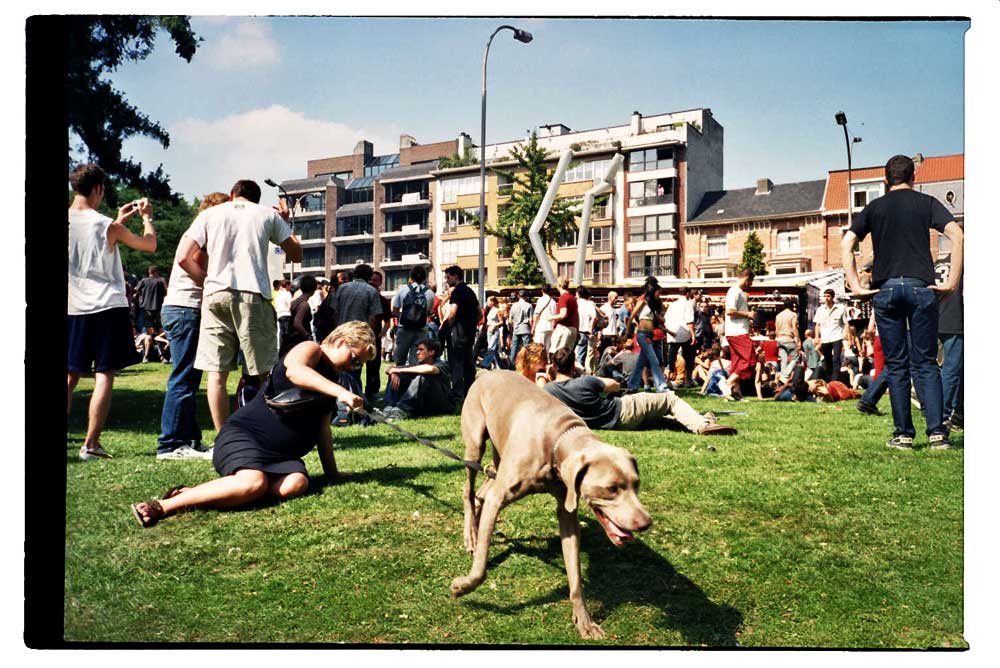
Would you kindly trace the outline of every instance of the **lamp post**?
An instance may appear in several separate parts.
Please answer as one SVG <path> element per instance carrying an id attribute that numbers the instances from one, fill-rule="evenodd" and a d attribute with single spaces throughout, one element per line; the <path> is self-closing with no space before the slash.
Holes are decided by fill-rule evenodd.
<path id="1" fill-rule="evenodd" d="M 288 203 L 290 215 L 290 228 L 293 236 L 295 228 L 294 226 L 295 214 L 294 209 L 296 201 L 285 190 L 282 186 L 269 178 L 264 181 L 269 186 L 277 188 L 284 197 Z M 294 280 L 294 262 L 291 262 L 290 275 L 290 280 Z"/>
<path id="2" fill-rule="evenodd" d="M 852 144 L 862 142 L 862 137 L 854 137 L 852 141 L 848 132 L 846 114 L 842 111 L 835 113 L 835 119 L 837 124 L 843 127 L 848 163 L 847 206 L 848 214 L 848 229 L 850 229 L 852 222 L 852 212 L 853 208 L 851 187 L 852 183 Z"/>
<path id="3" fill-rule="evenodd" d="M 486 181 L 485 162 L 486 132 L 486 100 L 487 64 L 489 49 L 494 37 L 502 30 L 512 30 L 514 39 L 523 43 L 530 43 L 534 37 L 530 33 L 508 25 L 502 25 L 495 30 L 488 39 L 484 53 L 483 64 L 481 104 L 481 135 L 480 168 L 480 193 L 478 271 L 478 297 L 481 305 L 485 301 L 484 258 L 486 209 L 485 204 L 485 187 Z"/>

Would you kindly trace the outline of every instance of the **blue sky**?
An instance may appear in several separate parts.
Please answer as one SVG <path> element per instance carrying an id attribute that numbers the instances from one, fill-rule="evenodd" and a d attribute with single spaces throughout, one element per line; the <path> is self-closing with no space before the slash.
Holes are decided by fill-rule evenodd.
<path id="1" fill-rule="evenodd" d="M 846 111 L 851 132 L 864 138 L 855 148 L 854 165 L 878 165 L 894 153 L 940 155 L 964 152 L 964 37 L 969 22 L 847 22 L 615 19 L 428 19 L 254 18 L 194 17 L 192 26 L 205 41 L 189 65 L 176 56 L 164 37 L 151 58 L 108 75 L 130 100 L 171 132 L 171 148 L 164 150 L 148 140 L 127 141 L 125 149 L 151 169 L 162 161 L 175 189 L 189 196 L 227 188 L 239 177 L 287 179 L 305 176 L 305 160 L 350 152 L 359 137 L 373 139 L 377 153 L 397 152 L 399 133 L 409 133 L 422 143 L 451 139 L 464 130 L 478 142 L 482 51 L 490 31 L 505 21 L 533 32 L 535 40 L 525 46 L 501 32 L 490 49 L 488 142 L 516 139 L 540 124 L 560 122 L 579 130 L 626 123 L 633 109 L 650 114 L 708 106 L 725 129 L 725 188 L 750 187 L 760 176 L 783 182 L 825 178 L 826 171 L 847 166 L 842 131 L 833 121 L 836 110 Z"/>

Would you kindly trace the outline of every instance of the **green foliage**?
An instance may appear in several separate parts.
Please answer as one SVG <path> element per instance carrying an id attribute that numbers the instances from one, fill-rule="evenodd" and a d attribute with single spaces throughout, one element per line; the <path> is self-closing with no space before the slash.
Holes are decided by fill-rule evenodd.
<path id="1" fill-rule="evenodd" d="M 892 432 L 891 416 L 865 416 L 844 404 L 804 404 L 749 400 L 730 406 L 750 414 L 719 418 L 741 430 L 737 437 L 701 437 L 682 431 L 597 431 L 602 440 L 626 448 L 638 459 L 642 480 L 639 497 L 653 518 L 653 526 L 621 549 L 612 547 L 587 504 L 580 504 L 582 577 L 588 608 L 607 633 L 602 641 L 582 641 L 573 627 L 552 496 L 531 495 L 503 509 L 492 544 L 487 579 L 479 589 L 456 601 L 448 593 L 450 579 L 468 572 L 472 558 L 462 549 L 462 466 L 382 425 L 334 429 L 334 446 L 342 480 L 325 485 L 315 449 L 304 458 L 312 477 L 307 495 L 281 503 L 265 502 L 242 510 L 194 510 L 168 518 L 152 529 L 138 528 L 128 504 L 159 496 L 176 484 L 193 485 L 218 478 L 209 461 L 157 462 L 154 454 L 168 366 L 147 364 L 120 371 L 102 444 L 115 459 L 80 463 L 75 455 L 83 439 L 92 378 L 81 379 L 69 420 L 66 471 L 64 636 L 68 642 L 225 642 L 490 644 L 671 647 L 967 648 L 963 635 L 963 450 L 899 452 L 882 445 Z M 409 420 L 403 426 L 455 452 L 463 452 L 459 415 Z M 698 411 L 720 410 L 721 401 L 681 389 L 677 393 Z M 215 437 L 203 391 L 196 402 L 205 442 Z M 925 426 L 918 410 L 913 413 L 919 435 Z M 240 374 L 229 374 L 232 393 Z"/>
<path id="2" fill-rule="evenodd" d="M 478 164 L 479 160 L 475 157 L 474 153 L 475 147 L 467 143 L 462 155 L 456 153 L 451 156 L 443 157 L 439 159 L 439 169 L 446 169 L 466 166 Z"/>
<path id="3" fill-rule="evenodd" d="M 166 149 L 169 145 L 169 135 L 163 127 L 136 108 L 104 77 L 125 62 L 138 62 L 149 56 L 153 49 L 157 33 L 162 30 L 168 33 L 179 56 L 190 62 L 201 40 L 191 29 L 187 16 L 94 15 L 67 17 L 69 23 L 67 101 L 69 130 L 84 143 L 76 149 L 87 154 L 87 160 L 99 164 L 106 173 L 124 185 L 137 188 L 147 195 L 166 199 L 171 193 L 168 176 L 163 173 L 161 164 L 155 171 L 143 174 L 143 166 L 122 155 L 122 143 L 132 136 L 143 136 L 156 140 Z M 108 194 L 111 205 L 116 203 L 113 192 Z"/>
<path id="4" fill-rule="evenodd" d="M 538 146 L 536 133 L 532 133 L 530 141 L 523 149 L 518 144 L 512 148 L 510 155 L 517 163 L 517 169 L 508 171 L 499 169 L 492 170 L 514 184 L 509 202 L 500 208 L 498 219 L 494 225 L 487 224 L 487 232 L 501 239 L 512 260 L 504 281 L 505 285 L 538 285 L 545 280 L 530 243 L 528 231 L 540 208 L 554 171 L 546 168 L 546 151 Z M 571 204 L 564 200 L 555 199 L 540 232 L 546 250 L 550 255 L 553 244 L 560 236 L 577 230 L 575 219 L 577 214 Z"/>
<path id="5" fill-rule="evenodd" d="M 739 267 L 741 270 L 749 268 L 756 275 L 761 275 L 766 274 L 766 267 L 764 259 L 763 245 L 755 231 L 751 231 L 744 245 L 742 257 Z"/>

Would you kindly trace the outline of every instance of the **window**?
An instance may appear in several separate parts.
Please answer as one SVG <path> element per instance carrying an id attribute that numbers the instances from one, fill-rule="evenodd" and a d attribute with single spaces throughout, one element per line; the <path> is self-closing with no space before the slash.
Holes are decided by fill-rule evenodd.
<path id="1" fill-rule="evenodd" d="M 409 271 L 408 269 L 404 269 L 400 270 L 388 270 L 384 273 L 386 274 L 384 290 L 396 292 L 402 285 L 408 283 Z"/>
<path id="2" fill-rule="evenodd" d="M 353 179 L 353 171 L 349 170 L 347 171 L 343 171 L 332 174 L 333 177 L 340 179 L 346 182 L 348 182 Z"/>
<path id="3" fill-rule="evenodd" d="M 304 268 L 319 267 L 323 267 L 325 263 L 325 249 L 321 247 L 313 247 L 311 248 L 304 248 L 302 252 L 303 258 L 301 265 Z"/>
<path id="4" fill-rule="evenodd" d="M 703 278 L 708 279 L 719 279 L 723 278 L 723 272 L 706 272 L 703 274 Z"/>
<path id="5" fill-rule="evenodd" d="M 456 263 L 459 256 L 478 256 L 479 242 L 478 238 L 471 238 L 442 242 L 441 258 L 437 263 L 442 266 L 448 266 Z"/>
<path id="6" fill-rule="evenodd" d="M 653 148 L 640 151 L 635 151 L 629 154 L 629 172 L 635 172 L 670 168 L 674 168 L 673 151 L 671 148 Z"/>
<path id="7" fill-rule="evenodd" d="M 604 160 L 595 160 L 577 163 L 568 168 L 564 174 L 563 182 L 567 183 L 581 181 L 591 181 L 595 178 L 602 178 L 606 173 L 612 159 L 606 159 Z"/>
<path id="8" fill-rule="evenodd" d="M 775 268 L 775 275 L 788 275 L 797 273 L 795 267 L 785 267 L 781 268 Z"/>
<path id="9" fill-rule="evenodd" d="M 478 207 L 473 208 L 444 210 L 445 220 L 443 232 L 447 233 L 456 231 L 457 226 L 462 225 L 469 225 L 476 224 L 480 211 Z M 489 220 L 487 208 L 487 224 Z"/>
<path id="10" fill-rule="evenodd" d="M 442 181 L 441 185 L 442 189 L 442 203 L 456 202 L 459 195 L 471 194 L 480 192 L 480 179 L 479 175 L 472 176 L 455 179 L 449 179 Z M 489 190 L 488 186 L 489 182 L 487 180 L 487 191 Z"/>
<path id="11" fill-rule="evenodd" d="M 800 230 L 783 230 L 777 232 L 777 253 L 784 253 L 798 252 L 800 249 Z"/>
<path id="12" fill-rule="evenodd" d="M 869 203 L 873 200 L 882 195 L 884 184 L 881 182 L 873 182 L 869 183 L 853 183 L 851 187 L 853 195 L 853 206 L 855 210 L 864 208 Z"/>
<path id="13" fill-rule="evenodd" d="M 596 253 L 601 252 L 612 252 L 612 242 L 613 227 L 594 227 L 590 229 L 590 242 L 592 247 L 592 251 Z"/>
<path id="14" fill-rule="evenodd" d="M 375 176 L 388 169 L 399 165 L 399 154 L 391 154 L 393 155 L 379 156 L 374 158 L 364 167 L 364 177 Z"/>
<path id="15" fill-rule="evenodd" d="M 411 194 L 418 194 L 420 200 L 425 200 L 429 199 L 428 190 L 428 183 L 425 181 L 410 181 L 408 182 L 385 184 L 385 203 L 401 203 L 404 195 Z"/>
<path id="16" fill-rule="evenodd" d="M 359 216 L 352 216 L 341 218 L 337 220 L 337 236 L 351 236 L 363 234 L 372 234 L 373 230 L 373 215 L 361 215 Z"/>
<path id="17" fill-rule="evenodd" d="M 428 255 L 428 240 L 404 240 L 402 241 L 387 241 L 385 248 L 385 257 L 390 261 L 397 261 L 402 260 L 404 255 L 410 255 L 421 254 L 426 258 Z"/>
<path id="18" fill-rule="evenodd" d="M 673 252 L 668 250 L 667 252 L 629 253 L 629 277 L 634 278 L 642 278 L 646 276 L 664 276 L 673 275 L 674 271 Z"/>
<path id="19" fill-rule="evenodd" d="M 504 284 L 505 278 L 506 280 L 507 267 L 497 267 L 497 278 L 498 284 Z"/>
<path id="20" fill-rule="evenodd" d="M 466 284 L 479 286 L 479 279 L 478 268 L 474 269 L 463 269 L 463 280 Z M 484 270 L 485 273 L 485 267 Z"/>
<path id="21" fill-rule="evenodd" d="M 325 221 L 319 220 L 317 221 L 296 222 L 294 232 L 301 240 L 316 239 L 320 239 L 324 238 L 325 230 Z"/>
<path id="22" fill-rule="evenodd" d="M 572 280 L 574 275 L 574 270 L 575 262 L 557 262 L 557 274 L 559 278 L 566 278 Z"/>
<path id="23" fill-rule="evenodd" d="M 629 241 L 646 241 L 669 240 L 674 238 L 674 216 L 670 214 L 634 217 L 629 217 Z"/>
<path id="24" fill-rule="evenodd" d="M 723 234 L 721 235 L 709 235 L 707 238 L 707 257 L 711 259 L 722 258 L 728 257 L 728 250 L 727 235 Z"/>
<path id="25" fill-rule="evenodd" d="M 634 207 L 673 203 L 673 179 L 665 178 L 653 180 L 633 182 L 629 184 L 629 206 Z"/>
<path id="26" fill-rule="evenodd" d="M 353 204 L 358 203 L 373 202 L 373 188 L 368 187 L 366 188 L 362 188 L 346 189 L 347 203 Z"/>
<path id="27" fill-rule="evenodd" d="M 355 244 L 338 247 L 336 251 L 336 264 L 351 264 L 361 262 L 371 264 L 373 260 L 373 248 L 371 243 L 365 244 Z"/>
<path id="28" fill-rule="evenodd" d="M 385 232 L 397 232 L 402 230 L 403 226 L 414 225 L 419 225 L 421 229 L 427 230 L 428 224 L 428 213 L 425 209 L 421 211 L 410 211 L 387 214 L 385 218 Z"/>
<path id="29" fill-rule="evenodd" d="M 497 193 L 499 197 L 510 196 L 513 190 L 514 183 L 510 177 L 497 173 L 497 180 L 498 184 L 497 189 Z"/>
<path id="30" fill-rule="evenodd" d="M 613 261 L 609 260 L 587 260 L 584 264 L 584 269 L 583 280 L 591 282 L 595 284 L 610 284 L 612 281 Z M 559 262 L 557 265 L 557 273 L 560 278 L 564 277 L 573 281 L 575 276 L 575 262 Z"/>
<path id="31" fill-rule="evenodd" d="M 300 211 L 305 212 L 321 212 L 325 210 L 325 193 L 309 193 L 299 196 L 298 202 Z"/>

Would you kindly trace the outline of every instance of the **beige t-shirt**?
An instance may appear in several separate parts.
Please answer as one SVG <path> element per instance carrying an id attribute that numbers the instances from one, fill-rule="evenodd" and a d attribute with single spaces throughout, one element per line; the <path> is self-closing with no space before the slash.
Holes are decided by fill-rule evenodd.
<path id="1" fill-rule="evenodd" d="M 273 209 L 242 199 L 238 199 L 209 208 L 199 214 L 186 234 L 208 253 L 208 267 L 204 287 L 205 296 L 226 289 L 259 293 L 270 301 L 272 288 L 268 267 L 268 242 L 279 245 L 291 235 L 290 227 Z"/>
<path id="2" fill-rule="evenodd" d="M 788 342 L 795 340 L 797 331 L 797 324 L 798 318 L 796 313 L 789 309 L 785 309 L 777 315 L 775 319 L 775 324 L 776 340 Z"/>

